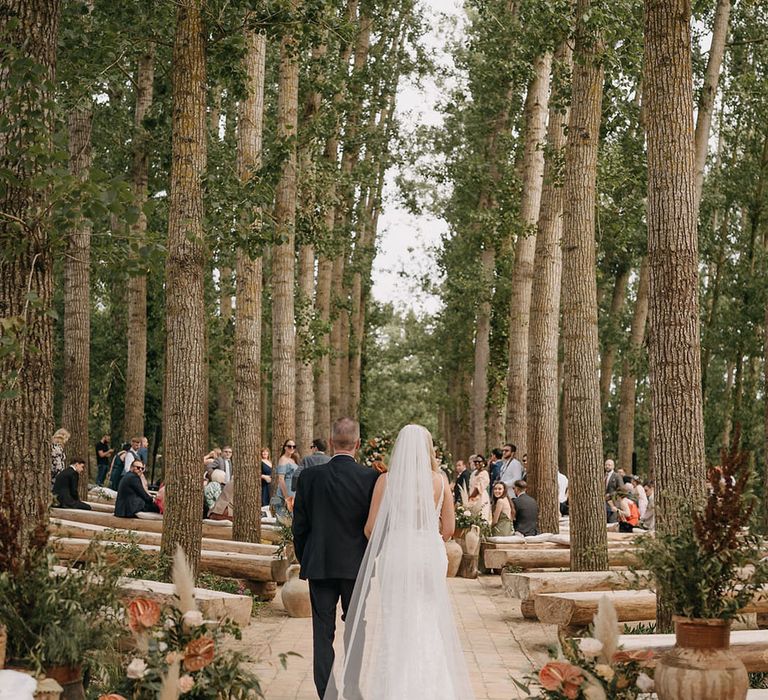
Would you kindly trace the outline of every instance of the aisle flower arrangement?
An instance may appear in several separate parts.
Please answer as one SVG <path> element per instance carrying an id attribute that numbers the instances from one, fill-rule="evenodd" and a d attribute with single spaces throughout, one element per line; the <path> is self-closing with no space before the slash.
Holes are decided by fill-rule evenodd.
<path id="1" fill-rule="evenodd" d="M 219 698 L 241 699 L 264 698 L 258 677 L 246 670 L 242 664 L 250 660 L 243 654 L 222 648 L 226 635 L 241 639 L 239 626 L 228 621 L 222 623 L 205 621 L 195 602 L 193 578 L 188 568 L 183 552 L 179 549 L 174 557 L 173 580 L 176 587 L 176 598 L 173 606 L 161 606 L 157 602 L 142 598 L 133 599 L 126 609 L 127 623 L 134 638 L 136 649 L 125 665 L 124 676 L 115 693 L 101 696 L 100 700 L 150 700 L 180 697 L 191 700 L 215 700 Z"/>
<path id="2" fill-rule="evenodd" d="M 377 468 L 377 463 L 386 464 L 393 445 L 393 440 L 391 436 L 387 435 L 380 435 L 372 438 L 364 442 L 361 448 L 364 464 L 369 467 L 373 468 Z"/>
<path id="3" fill-rule="evenodd" d="M 600 602 L 594 622 L 592 636 L 565 641 L 560 653 L 553 653 L 554 658 L 527 678 L 527 683 L 515 682 L 532 699 L 561 700 L 650 700 L 653 696 L 654 681 L 652 677 L 653 651 L 624 651 L 618 645 L 618 622 L 614 606 L 606 596 Z"/>

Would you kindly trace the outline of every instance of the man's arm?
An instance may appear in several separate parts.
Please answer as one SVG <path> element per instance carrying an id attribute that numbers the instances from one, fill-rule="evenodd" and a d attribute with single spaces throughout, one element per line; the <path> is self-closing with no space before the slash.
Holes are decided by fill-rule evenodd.
<path id="1" fill-rule="evenodd" d="M 307 496 L 306 491 L 308 481 L 305 477 L 304 479 L 299 480 L 295 497 L 293 515 L 292 529 L 294 541 L 294 549 L 297 560 L 301 563 L 305 546 L 311 529 L 306 503 Z"/>

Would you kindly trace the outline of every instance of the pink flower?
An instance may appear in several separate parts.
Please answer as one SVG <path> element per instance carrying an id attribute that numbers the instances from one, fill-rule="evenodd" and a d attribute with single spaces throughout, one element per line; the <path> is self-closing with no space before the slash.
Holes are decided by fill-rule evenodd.
<path id="1" fill-rule="evenodd" d="M 178 685 L 179 692 L 183 694 L 191 691 L 194 686 L 195 682 L 193 678 L 189 674 L 185 674 L 179 678 Z"/>

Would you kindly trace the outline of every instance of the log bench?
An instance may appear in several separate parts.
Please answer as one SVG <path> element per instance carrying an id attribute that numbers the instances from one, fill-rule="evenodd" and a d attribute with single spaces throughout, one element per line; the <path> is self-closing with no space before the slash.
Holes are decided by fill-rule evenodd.
<path id="1" fill-rule="evenodd" d="M 112 528 L 86 523 L 81 523 L 55 518 L 50 518 L 49 522 L 51 534 L 60 537 L 85 539 L 101 537 L 111 541 L 153 545 L 160 546 L 162 535 L 158 533 Z M 233 552 L 244 554 L 276 556 L 278 546 L 270 544 L 262 544 L 203 537 L 201 543 L 201 549 L 210 551 Z"/>
<path id="2" fill-rule="evenodd" d="M 768 672 L 768 633 L 764 630 L 747 630 L 743 631 L 732 631 L 730 637 L 731 650 L 740 658 L 745 665 L 748 672 Z M 620 635 L 619 640 L 620 645 L 625 651 L 652 650 L 657 653 L 661 653 L 671 650 L 675 643 L 675 634 L 651 634 L 649 635 Z"/>
<path id="3" fill-rule="evenodd" d="M 527 547 L 508 549 L 484 549 L 483 554 L 483 561 L 486 568 L 491 569 L 501 569 L 507 566 L 513 566 L 525 569 L 568 568 L 570 564 L 570 549 L 561 547 L 545 548 Z M 638 564 L 633 547 L 622 547 L 608 549 L 609 566 L 629 566 Z"/>
<path id="4" fill-rule="evenodd" d="M 536 594 L 534 598 L 536 616 L 542 623 L 557 625 L 562 628 L 576 629 L 590 624 L 596 614 L 599 602 L 603 596 L 607 596 L 613 602 L 619 622 L 654 620 L 656 616 L 656 593 L 650 590 L 627 590 L 625 591 L 599 591 L 544 593 Z M 768 611 L 768 598 L 762 597 L 754 600 L 741 610 L 741 614 L 759 613 Z"/>
<path id="5" fill-rule="evenodd" d="M 251 581 L 283 583 L 287 580 L 287 571 L 289 564 L 286 559 L 278 559 L 271 556 L 202 550 L 200 554 L 200 569 L 220 576 L 246 579 Z M 53 550 L 64 561 L 83 561 L 89 554 L 87 550 L 92 543 L 92 539 L 70 538 L 52 538 Z M 160 555 L 160 547 L 156 545 L 146 545 L 140 544 L 135 546 L 145 553 Z M 105 548 L 107 552 L 111 549 L 125 546 L 125 543 L 105 541 L 99 541 L 99 545 Z"/>

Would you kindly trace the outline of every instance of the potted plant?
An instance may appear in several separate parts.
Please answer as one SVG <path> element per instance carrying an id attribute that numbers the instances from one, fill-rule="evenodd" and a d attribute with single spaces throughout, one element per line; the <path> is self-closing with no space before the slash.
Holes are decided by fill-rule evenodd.
<path id="1" fill-rule="evenodd" d="M 123 609 L 118 597 L 120 591 L 118 583 L 123 568 L 118 564 L 107 562 L 96 549 L 86 557 L 94 561 L 85 568 L 77 570 L 61 566 L 50 550 L 44 548 L 32 552 L 16 570 L 8 570 L 0 574 L 0 623 L 7 629 L 7 665 L 40 676 L 55 678 L 64 688 L 64 700 L 84 698 L 83 676 L 109 662 L 123 629 L 122 622 Z"/>
<path id="2" fill-rule="evenodd" d="M 672 608 L 676 634 L 676 646 L 658 662 L 656 673 L 656 691 L 660 700 L 681 700 L 710 697 L 726 700 L 747 697 L 748 678 L 744 665 L 729 649 L 731 621 L 757 596 L 768 579 L 768 562 L 762 560 L 764 541 L 749 528 L 756 502 L 750 487 L 750 474 L 745 455 L 733 453 L 722 456 L 722 465 L 708 470 L 708 494 L 703 504 L 681 507 L 680 526 L 677 532 L 637 540 L 640 565 L 649 571 L 653 587 L 663 591 Z"/>

